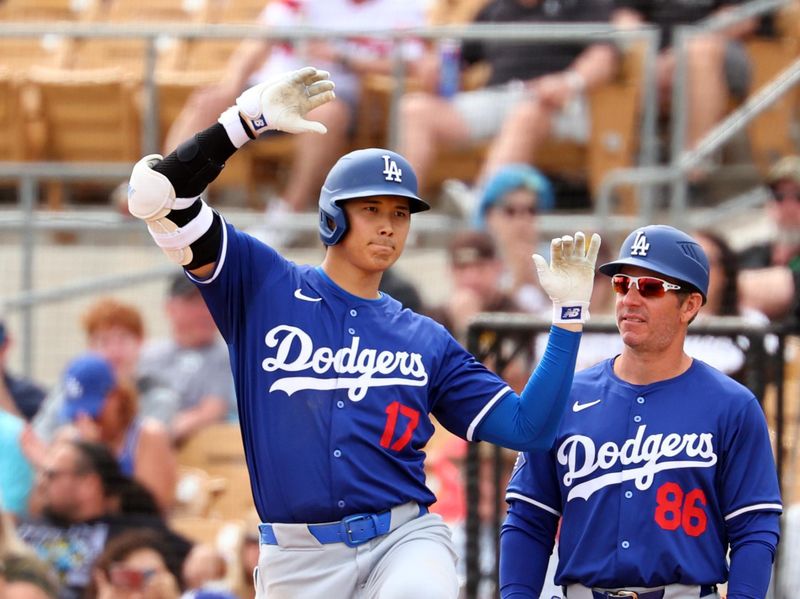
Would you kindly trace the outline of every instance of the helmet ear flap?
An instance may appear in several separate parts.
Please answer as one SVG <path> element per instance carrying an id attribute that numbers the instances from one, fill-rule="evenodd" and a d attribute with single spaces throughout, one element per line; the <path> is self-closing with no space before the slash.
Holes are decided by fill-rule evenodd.
<path id="1" fill-rule="evenodd" d="M 334 245 L 342 239 L 347 229 L 347 221 L 344 209 L 335 202 L 331 202 L 328 206 L 320 206 L 319 213 L 319 230 L 321 239 L 326 246 Z"/>

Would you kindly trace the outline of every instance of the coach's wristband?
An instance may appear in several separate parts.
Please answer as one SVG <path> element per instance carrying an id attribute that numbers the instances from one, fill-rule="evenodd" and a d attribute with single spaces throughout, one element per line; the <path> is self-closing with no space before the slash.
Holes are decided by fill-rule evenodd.
<path id="1" fill-rule="evenodd" d="M 558 302 L 553 302 L 553 316 L 552 320 L 553 324 L 584 323 L 588 321 L 590 316 L 589 311 L 589 302 L 582 302 L 575 301 L 562 303 Z"/>

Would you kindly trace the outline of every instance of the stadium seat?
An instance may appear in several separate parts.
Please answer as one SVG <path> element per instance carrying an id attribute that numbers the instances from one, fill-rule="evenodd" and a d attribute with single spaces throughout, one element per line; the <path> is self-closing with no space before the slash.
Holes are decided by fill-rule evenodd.
<path id="1" fill-rule="evenodd" d="M 195 543 L 207 543 L 216 545 L 219 533 L 228 526 L 237 526 L 239 522 L 218 518 L 213 518 L 194 516 L 175 516 L 168 519 L 168 524 L 170 529 Z"/>
<path id="2" fill-rule="evenodd" d="M 21 84 L 31 101 L 26 106 L 27 120 L 32 130 L 32 159 L 47 161 L 83 162 L 136 161 L 140 154 L 140 121 L 135 103 L 134 84 L 120 69 L 81 71 L 58 69 L 33 68 Z M 49 186 L 47 203 L 50 208 L 60 208 L 63 202 L 63 185 L 54 183 Z"/>
<path id="3" fill-rule="evenodd" d="M 98 19 L 113 22 L 185 22 L 201 20 L 205 14 L 202 8 L 203 2 L 198 3 L 198 10 L 191 10 L 187 8 L 188 3 L 183 0 L 109 0 L 106 4 L 105 9 L 98 14 Z"/>
<path id="4" fill-rule="evenodd" d="M 0 19 L 11 21 L 55 21 L 74 20 L 81 17 L 81 13 L 73 8 L 74 2 L 71 0 L 6 0 L 0 4 Z"/>
<path id="5" fill-rule="evenodd" d="M 754 119 L 748 126 L 748 135 L 751 149 L 752 159 L 762 176 L 766 174 L 773 163 L 782 156 L 797 153 L 798 147 L 793 135 L 792 123 L 797 121 L 800 98 L 800 90 L 795 85 L 777 101 Z M 752 77 L 751 94 L 774 79 L 779 73 L 800 57 L 800 8 L 794 2 L 776 16 L 777 37 L 773 39 L 765 38 L 755 38 L 746 42 L 746 48 L 752 64 Z"/>
<path id="6" fill-rule="evenodd" d="M 254 508 L 239 427 L 237 423 L 218 423 L 206 427 L 195 433 L 178 451 L 178 466 L 197 468 L 207 473 L 211 478 L 224 480 L 224 490 L 218 493 L 211 503 L 208 512 L 212 517 L 229 518 L 238 518 Z"/>
<path id="7" fill-rule="evenodd" d="M 213 502 L 225 489 L 226 485 L 225 479 L 212 477 L 206 471 L 199 468 L 182 465 L 178 467 L 178 478 L 175 495 L 176 502 L 171 511 L 171 516 L 190 516 L 201 517 L 208 516 Z"/>
<path id="8" fill-rule="evenodd" d="M 269 0 L 210 0 L 209 9 L 209 19 L 214 22 L 225 23 L 240 23 L 253 24 Z"/>
<path id="9" fill-rule="evenodd" d="M 26 138 L 20 110 L 19 82 L 8 69 L 0 68 L 0 161 L 20 161 L 26 159 Z"/>
<path id="10" fill-rule="evenodd" d="M 183 39 L 178 42 L 174 50 L 174 60 L 171 68 L 177 71 L 189 73 L 203 73 L 209 76 L 213 76 L 217 79 L 221 78 L 229 58 L 241 41 L 234 39 Z"/>
<path id="11" fill-rule="evenodd" d="M 58 67 L 62 65 L 65 48 L 63 41 L 51 38 L 42 38 L 10 37 L 8 38 L 0 38 L 0 69 L 5 69 L 22 74 L 26 73 L 33 66 L 51 67 Z"/>

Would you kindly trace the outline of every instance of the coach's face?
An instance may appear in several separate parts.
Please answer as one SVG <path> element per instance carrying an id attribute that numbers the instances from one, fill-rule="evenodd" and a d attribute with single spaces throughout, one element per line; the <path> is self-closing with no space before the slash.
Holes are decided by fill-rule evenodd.
<path id="1" fill-rule="evenodd" d="M 410 223 L 410 214 L 409 202 L 406 198 L 391 196 L 375 196 L 349 200 L 343 203 L 348 223 L 347 232 L 340 243 L 342 255 L 347 262 L 364 272 L 382 272 L 391 266 L 401 256 L 408 235 Z"/>
<path id="2" fill-rule="evenodd" d="M 662 297 L 645 297 L 633 284 L 624 294 L 616 293 L 616 321 L 624 344 L 629 348 L 649 353 L 660 353 L 666 351 L 670 346 L 678 344 L 682 346 L 688 324 L 687 302 L 683 301 L 683 296 L 673 291 L 666 291 Z M 674 281 L 654 271 L 638 267 L 624 266 L 619 273 L 636 277 L 645 276 L 654 277 L 670 282 Z M 700 308 L 692 303 L 694 313 Z"/>

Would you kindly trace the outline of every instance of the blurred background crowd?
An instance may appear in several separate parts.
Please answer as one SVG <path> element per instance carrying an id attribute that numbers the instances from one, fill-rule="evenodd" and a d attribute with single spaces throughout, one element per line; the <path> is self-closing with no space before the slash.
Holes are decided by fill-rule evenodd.
<path id="1" fill-rule="evenodd" d="M 307 63 L 332 71 L 338 98 L 310 115 L 327 124 L 327 136 L 272 134 L 242 148 L 206 193 L 229 219 L 301 263 L 318 259 L 316 199 L 327 169 L 347 150 L 372 146 L 392 147 L 408 157 L 434 210 L 415 218 L 409 250 L 383 280 L 383 289 L 407 306 L 442 323 L 466 346 L 469 323 L 480 313 L 501 312 L 549 319 L 550 302 L 538 285 L 529 255 L 546 252 L 548 238 L 579 229 L 604 233 L 601 263 L 635 225 L 661 222 L 682 227 L 700 240 L 712 264 L 709 298 L 686 345 L 689 352 L 749 386 L 755 379 L 779 454 L 786 512 L 774 596 L 780 599 L 800 590 L 800 490 L 796 441 L 800 412 L 800 118 L 800 2 L 794 0 L 7 0 L 0 0 L 0 388 L 0 596 L 12 599 L 114 597 L 250 599 L 258 552 L 257 525 L 244 462 L 227 351 L 196 288 L 165 259 L 125 211 L 126 176 L 135 160 L 149 152 L 169 153 L 183 140 L 214 122 L 246 87 Z M 466 545 L 465 442 L 437 431 L 428 448 L 429 484 L 440 500 L 432 507 L 452 525 L 462 551 Z M 542 332 L 525 341 L 525 350 L 501 361 L 502 347 L 486 357 L 519 392 L 546 341 Z M 584 368 L 621 350 L 612 328 L 584 333 L 577 368 Z M 503 502 L 495 502 L 492 456 L 479 452 L 480 520 L 490 524 Z M 481 528 L 480 597 L 493 597 L 494 529 Z M 613 322 L 613 294 L 607 279 L 598 278 L 591 306 L 593 322 Z M 515 457 L 503 452 L 501 484 Z"/>

